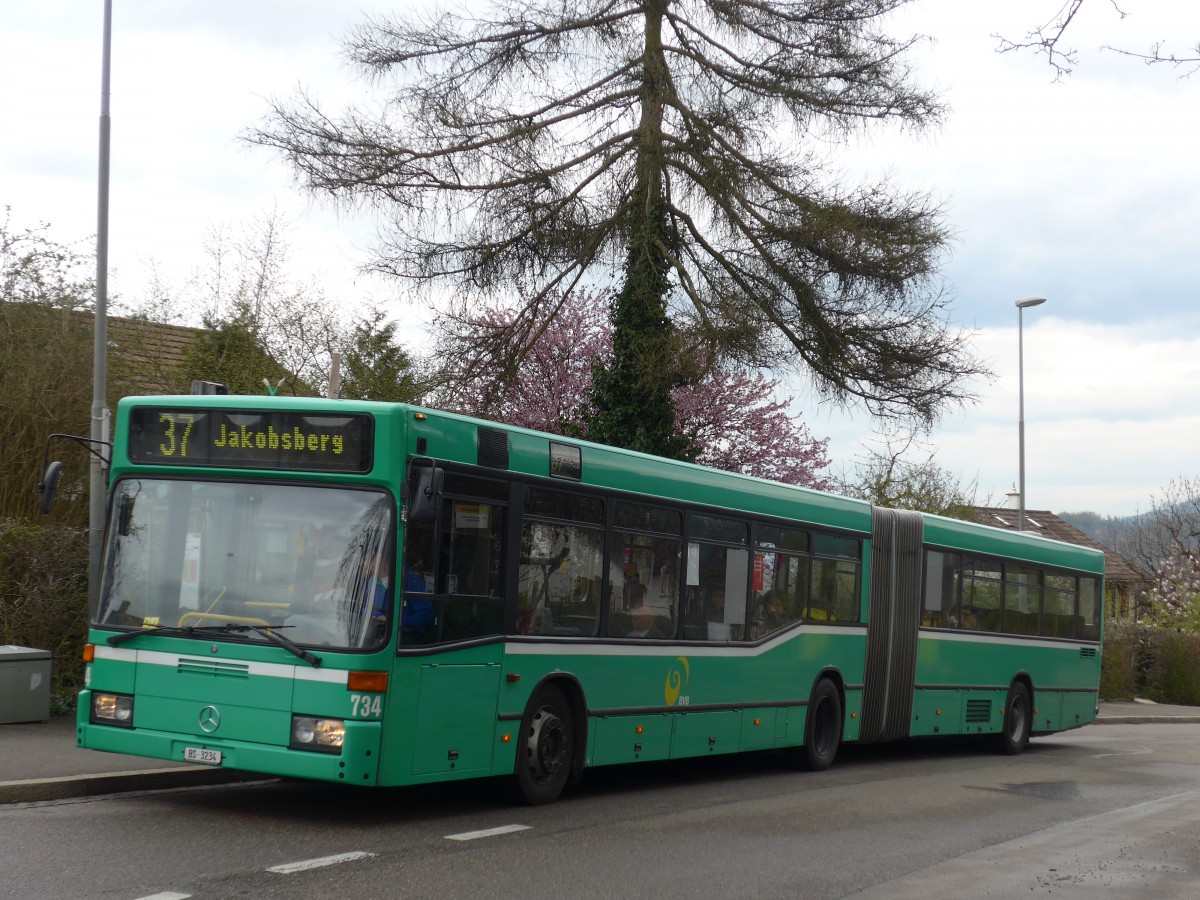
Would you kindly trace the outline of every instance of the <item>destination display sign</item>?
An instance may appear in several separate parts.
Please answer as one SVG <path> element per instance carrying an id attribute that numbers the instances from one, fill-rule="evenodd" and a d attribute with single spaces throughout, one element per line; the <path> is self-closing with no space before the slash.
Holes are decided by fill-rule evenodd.
<path id="1" fill-rule="evenodd" d="M 368 473 L 373 465 L 373 417 L 363 414 L 332 415 L 295 412 L 137 407 L 131 411 L 128 440 L 129 458 L 135 463 L 357 473 Z"/>

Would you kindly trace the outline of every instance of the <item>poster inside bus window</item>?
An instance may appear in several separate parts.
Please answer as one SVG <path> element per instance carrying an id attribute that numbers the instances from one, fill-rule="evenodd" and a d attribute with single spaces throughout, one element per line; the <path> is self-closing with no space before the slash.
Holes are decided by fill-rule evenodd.
<path id="1" fill-rule="evenodd" d="M 134 463 L 365 473 L 371 470 L 373 455 L 373 420 L 368 414 L 329 415 L 294 412 L 137 407 L 130 413 L 129 456 Z"/>

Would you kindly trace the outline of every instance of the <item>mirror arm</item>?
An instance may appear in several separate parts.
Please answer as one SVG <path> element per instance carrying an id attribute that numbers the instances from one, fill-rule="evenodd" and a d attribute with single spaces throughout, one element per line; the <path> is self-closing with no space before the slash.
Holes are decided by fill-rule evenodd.
<path id="1" fill-rule="evenodd" d="M 65 439 L 77 443 L 107 466 L 111 465 L 112 443 L 63 433 L 51 433 L 47 438 L 44 459 L 43 472 L 48 464 L 49 458 L 50 441 L 56 438 Z M 108 448 L 109 454 L 108 459 L 91 445 L 97 445 Z"/>

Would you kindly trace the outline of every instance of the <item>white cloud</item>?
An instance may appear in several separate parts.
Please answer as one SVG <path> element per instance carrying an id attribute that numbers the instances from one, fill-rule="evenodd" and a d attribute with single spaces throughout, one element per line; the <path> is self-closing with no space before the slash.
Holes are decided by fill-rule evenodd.
<path id="1" fill-rule="evenodd" d="M 1198 473 L 1194 448 L 1200 445 L 1200 405 L 1195 397 L 1200 378 L 1200 334 L 1173 337 L 1154 327 L 1100 325 L 1035 314 L 1049 304 L 1026 315 L 1024 339 L 1025 359 L 1026 488 L 1027 507 L 1066 511 L 1090 510 L 1121 516 L 1147 507 L 1149 499 L 1173 478 Z M 964 483 L 978 482 L 980 502 L 1003 503 L 1007 492 L 1018 482 L 1019 407 L 1016 324 L 1011 328 L 983 329 L 977 335 L 977 347 L 990 361 L 998 377 L 989 385 L 980 385 L 980 403 L 944 420 L 928 439 L 941 466 L 959 475 Z M 852 457 L 871 433 L 865 421 L 816 415 L 812 429 L 815 436 L 832 435 L 831 451 L 837 460 Z"/>

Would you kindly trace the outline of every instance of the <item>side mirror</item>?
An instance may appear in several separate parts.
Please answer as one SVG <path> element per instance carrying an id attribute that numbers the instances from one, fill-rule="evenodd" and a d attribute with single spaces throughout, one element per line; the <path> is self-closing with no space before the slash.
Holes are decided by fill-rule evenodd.
<path id="1" fill-rule="evenodd" d="M 39 510 L 42 515 L 48 515 L 51 510 L 57 485 L 61 475 L 62 463 L 56 460 L 49 463 L 41 481 L 38 486 L 39 502 Z"/>
<path id="2" fill-rule="evenodd" d="M 435 521 L 442 502 L 442 489 L 445 470 L 439 467 L 420 467 L 415 470 L 415 487 L 410 498 L 408 517 L 409 521 Z"/>

